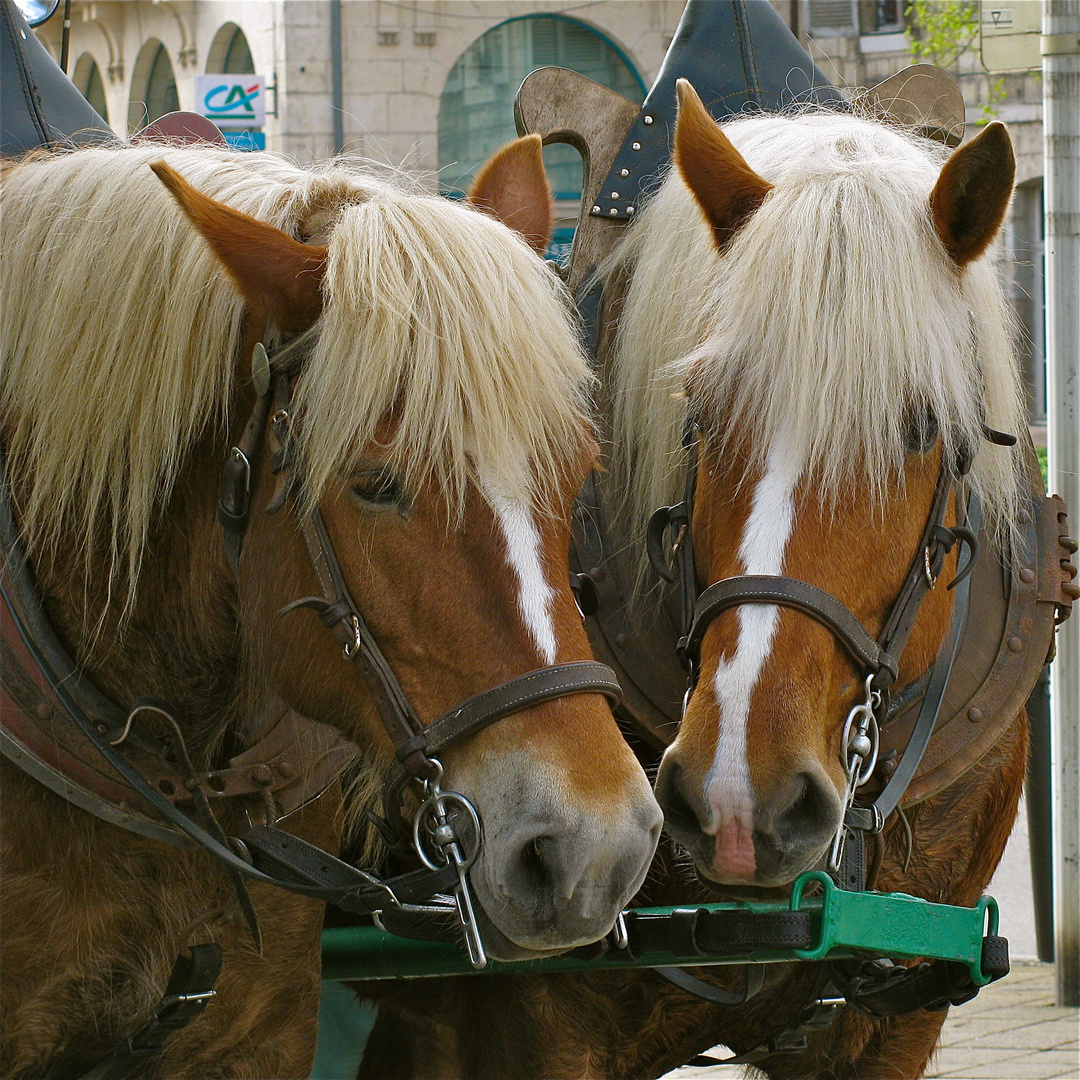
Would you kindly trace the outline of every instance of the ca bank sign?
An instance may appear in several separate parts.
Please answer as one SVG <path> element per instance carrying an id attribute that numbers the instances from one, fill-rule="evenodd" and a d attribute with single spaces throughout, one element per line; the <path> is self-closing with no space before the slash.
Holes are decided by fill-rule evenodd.
<path id="1" fill-rule="evenodd" d="M 266 111 L 266 89 L 264 76 L 251 74 L 230 75 L 218 74 L 208 74 L 196 76 L 196 111 L 210 119 L 220 128 L 247 128 L 260 127 L 264 124 Z"/>

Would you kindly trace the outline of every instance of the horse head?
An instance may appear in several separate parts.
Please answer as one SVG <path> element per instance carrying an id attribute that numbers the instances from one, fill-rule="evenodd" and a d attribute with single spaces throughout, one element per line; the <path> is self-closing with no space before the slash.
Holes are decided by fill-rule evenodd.
<path id="1" fill-rule="evenodd" d="M 993 124 L 949 158 L 883 125 L 829 114 L 745 119 L 720 129 L 687 83 L 681 82 L 674 174 L 652 205 L 652 230 L 665 229 L 684 250 L 653 257 L 642 240 L 627 309 L 656 285 L 649 268 L 681 260 L 703 268 L 674 306 L 701 305 L 697 337 L 675 369 L 683 381 L 696 469 L 691 533 L 700 598 L 688 645 L 695 680 L 676 739 L 664 756 L 655 787 L 671 834 L 692 856 L 702 878 L 726 886 L 780 887 L 822 862 L 841 827 L 853 790 L 849 717 L 884 719 L 889 691 L 910 686 L 926 672 L 947 635 L 966 494 L 975 490 L 1004 532 L 1015 505 L 1015 466 L 1011 453 L 984 441 L 985 422 L 997 427 L 1022 423 L 1001 299 L 983 257 L 1004 217 L 1012 187 L 1013 155 L 1004 127 Z"/>
<path id="2" fill-rule="evenodd" d="M 353 599 L 419 718 L 439 716 L 464 699 L 536 669 L 590 657 L 571 587 L 567 557 L 571 502 L 598 450 L 580 407 L 581 373 L 563 326 L 537 333 L 540 317 L 523 306 L 554 301 L 542 264 L 492 216 L 510 220 L 535 244 L 547 242 L 547 220 L 525 219 L 509 193 L 544 181 L 537 138 L 513 145 L 485 168 L 471 196 L 488 214 L 429 201 L 418 232 L 431 244 L 425 251 L 409 233 L 403 207 L 366 199 L 342 213 L 396 233 L 401 264 L 375 263 L 358 230 L 345 236 L 338 221 L 325 244 L 307 243 L 199 193 L 165 165 L 153 167 L 210 245 L 243 296 L 248 323 L 261 328 L 268 320 L 307 354 L 290 375 L 294 438 L 305 467 L 288 495 L 305 512 L 318 508 Z M 602 695 L 587 693 L 547 701 L 511 715 L 445 750 L 445 781 L 476 805 L 484 835 L 472 877 L 495 954 L 507 958 L 572 946 L 601 936 L 641 882 L 655 843 L 660 818 L 644 776 L 621 738 Z M 309 615 L 277 616 L 295 599 L 319 591 L 292 516 L 275 512 L 282 484 L 260 483 L 238 570 L 238 607 L 247 644 L 270 686 L 303 714 L 332 722 L 388 764 L 387 748 L 366 688 L 342 661 L 339 647 Z M 460 279 L 452 303 L 444 295 L 453 242 Z M 491 252 L 508 260 L 517 279 L 496 284 Z M 501 321 L 514 328 L 493 344 L 487 325 Z M 259 471 L 267 479 L 275 467 L 268 458 Z"/>
<path id="3" fill-rule="evenodd" d="M 491 954 L 510 959 L 592 942 L 606 933 L 647 872 L 662 818 L 643 772 L 619 733 L 606 698 L 615 687 L 566 675 L 567 665 L 592 660 L 568 577 L 570 503 L 598 452 L 588 414 L 589 379 L 557 280 L 533 249 L 547 240 L 550 200 L 536 138 L 494 159 L 476 184 L 471 207 L 420 192 L 412 181 L 340 164 L 304 171 L 273 158 L 202 148 L 97 148 L 16 166 L 4 179 L 13 260 L 42 250 L 36 228 L 52 235 L 43 247 L 80 281 L 74 289 L 42 301 L 4 285 L 17 341 L 5 354 L 5 434 L 24 523 L 42 580 L 57 596 L 94 679 L 118 701 L 131 700 L 151 686 L 187 719 L 192 757 L 210 769 L 222 747 L 256 742 L 264 703 L 279 700 L 311 720 L 330 725 L 359 748 L 370 790 L 391 765 L 409 769 L 398 791 L 405 825 L 435 773 L 476 807 L 484 831 L 470 876 Z M 498 690 L 483 701 L 488 719 L 425 757 L 423 728 L 479 694 Z M 223 498 L 219 514 L 236 536 L 227 558 L 218 521 L 225 458 L 244 467 L 226 486 L 251 494 L 241 515 Z M 378 650 L 383 680 L 344 660 L 362 640 L 361 623 Z M 391 743 L 379 694 L 393 683 L 398 718 L 414 725 Z M 537 213 L 525 213 L 507 192 L 545 185 Z M 47 212 L 31 188 L 55 182 L 68 193 Z M 99 618 L 124 647 L 108 647 L 91 631 Z M 84 537 L 87 574 L 67 573 Z M 324 572 L 332 555 L 341 573 L 327 586 Z M 304 537 L 317 520 L 317 551 Z M 97 270 L 83 273 L 91 249 Z"/>

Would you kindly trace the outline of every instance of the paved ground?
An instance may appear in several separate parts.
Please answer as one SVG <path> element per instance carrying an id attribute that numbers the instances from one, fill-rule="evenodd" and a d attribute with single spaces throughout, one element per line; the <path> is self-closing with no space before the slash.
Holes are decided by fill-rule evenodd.
<path id="1" fill-rule="evenodd" d="M 1009 1080 L 1013 1078 L 1080 1078 L 1080 1033 L 1077 1009 L 1055 1007 L 1054 966 L 1033 961 L 1019 961 L 1006 979 L 987 988 L 973 1001 L 951 1011 L 944 1030 L 941 1048 L 928 1077 Z"/>

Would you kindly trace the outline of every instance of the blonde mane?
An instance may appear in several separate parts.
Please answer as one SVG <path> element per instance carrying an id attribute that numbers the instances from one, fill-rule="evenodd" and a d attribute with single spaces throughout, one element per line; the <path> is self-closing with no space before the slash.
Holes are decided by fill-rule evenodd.
<path id="1" fill-rule="evenodd" d="M 305 240 L 316 236 L 329 247 L 324 310 L 296 392 L 310 500 L 346 469 L 391 413 L 396 424 L 384 452 L 408 482 L 434 477 L 453 511 L 480 472 L 503 492 L 540 500 L 581 443 L 589 374 L 568 321 L 560 284 L 520 238 L 487 216 L 423 192 L 409 179 L 345 160 L 303 169 L 270 155 L 159 146 L 87 149 L 33 158 L 5 168 L 2 180 L 2 312 L 0 346 L 4 434 L 10 467 L 22 483 L 21 523 L 32 550 L 63 542 L 86 557 L 102 534 L 112 543 L 111 574 L 124 573 L 131 598 L 150 527 L 167 502 L 193 443 L 212 425 L 225 425 L 235 385 L 243 304 L 221 268 L 148 165 L 163 157 L 195 188 Z"/>
<path id="2" fill-rule="evenodd" d="M 721 257 L 691 192 L 673 171 L 604 272 L 632 274 L 617 341 L 614 428 L 617 489 L 626 492 L 628 527 L 641 532 L 650 510 L 678 500 L 683 477 L 680 441 L 688 391 L 696 413 L 721 446 L 730 441 L 749 449 L 758 469 L 778 442 L 801 458 L 803 475 L 815 478 L 822 500 L 835 500 L 858 478 L 879 493 L 902 477 L 909 424 L 916 410 L 930 408 L 940 422 L 947 462 L 965 442 L 977 452 L 970 482 L 982 499 L 994 535 L 1003 540 L 1016 516 L 1019 487 L 1018 455 L 982 439 L 981 424 L 1017 434 L 1025 421 L 1012 343 L 1014 329 L 1003 292 L 986 256 L 957 273 L 933 231 L 927 200 L 946 156 L 939 148 L 879 124 L 835 113 L 747 118 L 723 126 L 726 133 L 754 170 L 776 186 Z"/>

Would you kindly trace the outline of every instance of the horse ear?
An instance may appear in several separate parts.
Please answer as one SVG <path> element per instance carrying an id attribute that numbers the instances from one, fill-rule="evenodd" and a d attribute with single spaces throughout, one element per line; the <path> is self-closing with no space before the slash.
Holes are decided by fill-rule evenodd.
<path id="1" fill-rule="evenodd" d="M 542 158 L 542 140 L 538 134 L 530 134 L 505 145 L 483 165 L 468 191 L 468 202 L 474 207 L 490 214 L 521 235 L 539 255 L 546 250 L 553 228 L 552 193 Z"/>
<path id="2" fill-rule="evenodd" d="M 674 142 L 674 161 L 682 177 L 691 190 L 713 228 L 717 245 L 722 250 L 759 207 L 773 186 L 753 171 L 707 111 L 696 92 L 687 80 L 679 79 L 676 84 L 678 99 L 678 114 Z"/>
<path id="3" fill-rule="evenodd" d="M 980 256 L 992 241 L 1005 217 L 1013 187 L 1015 163 L 1011 141 L 1005 127 L 999 123 L 992 123 L 968 143 L 956 150 L 945 165 L 930 196 L 930 206 L 936 231 L 950 256 L 960 268 Z"/>
<path id="4" fill-rule="evenodd" d="M 198 230 L 206 239 L 251 308 L 274 322 L 282 331 L 299 332 L 311 326 L 318 318 L 322 309 L 321 281 L 325 270 L 327 248 L 302 244 L 275 227 L 214 200 L 190 185 L 165 162 L 158 160 L 150 165 Z"/>

